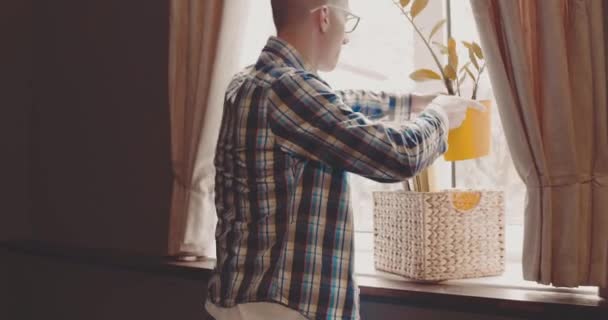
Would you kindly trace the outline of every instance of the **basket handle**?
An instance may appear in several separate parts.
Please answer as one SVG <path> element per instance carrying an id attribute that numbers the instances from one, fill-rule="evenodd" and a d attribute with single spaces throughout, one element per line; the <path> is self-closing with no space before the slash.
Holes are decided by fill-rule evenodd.
<path id="1" fill-rule="evenodd" d="M 468 212 L 474 209 L 478 206 L 481 201 L 482 194 L 481 192 L 465 191 L 459 191 L 457 192 L 450 192 L 450 201 L 452 206 L 456 211 L 463 212 Z"/>

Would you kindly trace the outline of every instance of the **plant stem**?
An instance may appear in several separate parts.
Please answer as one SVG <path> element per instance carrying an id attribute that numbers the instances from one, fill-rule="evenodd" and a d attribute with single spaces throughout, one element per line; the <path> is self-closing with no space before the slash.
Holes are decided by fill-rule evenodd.
<path id="1" fill-rule="evenodd" d="M 485 62 L 479 70 L 473 89 L 472 96 L 472 100 L 476 100 L 477 96 L 477 92 L 479 84 L 480 79 L 483 72 L 485 69 L 486 65 Z"/>
<path id="2" fill-rule="evenodd" d="M 412 25 L 417 34 L 418 34 L 430 52 L 443 78 L 448 94 L 453 95 L 455 94 L 452 84 L 446 75 L 440 62 L 434 51 L 432 49 L 430 45 L 425 38 L 422 33 L 413 21 L 413 19 L 405 12 L 404 8 L 399 5 L 398 1 L 393 3 L 401 10 L 403 14 L 408 20 Z"/>

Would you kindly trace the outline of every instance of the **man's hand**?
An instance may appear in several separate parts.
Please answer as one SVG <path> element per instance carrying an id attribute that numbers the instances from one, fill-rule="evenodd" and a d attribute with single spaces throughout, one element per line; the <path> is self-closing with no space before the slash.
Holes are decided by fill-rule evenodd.
<path id="1" fill-rule="evenodd" d="M 472 108 L 482 112 L 486 112 L 486 107 L 477 101 L 456 96 L 444 95 L 439 95 L 430 102 L 429 107 L 442 110 L 447 116 L 449 123 L 449 130 L 455 129 L 461 126 L 465 119 L 468 108 Z"/>
<path id="2" fill-rule="evenodd" d="M 439 94 L 435 94 L 421 95 L 412 93 L 411 96 L 411 113 L 414 114 L 418 114 L 424 111 L 429 105 Z"/>

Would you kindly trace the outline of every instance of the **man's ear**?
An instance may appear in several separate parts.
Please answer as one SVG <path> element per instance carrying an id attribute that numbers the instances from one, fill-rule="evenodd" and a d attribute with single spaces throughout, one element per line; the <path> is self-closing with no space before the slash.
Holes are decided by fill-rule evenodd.
<path id="1" fill-rule="evenodd" d="M 319 20 L 320 30 L 323 34 L 324 33 L 328 31 L 330 26 L 330 15 L 329 8 L 326 6 L 319 10 Z"/>

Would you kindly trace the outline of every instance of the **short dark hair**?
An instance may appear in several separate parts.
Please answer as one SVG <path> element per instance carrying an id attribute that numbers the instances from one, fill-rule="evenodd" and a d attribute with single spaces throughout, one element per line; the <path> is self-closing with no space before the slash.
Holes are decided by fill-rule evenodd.
<path id="1" fill-rule="evenodd" d="M 287 21 L 286 17 L 287 15 L 287 11 L 289 10 L 289 6 L 286 3 L 289 1 L 281 0 L 271 0 L 273 19 L 277 32 L 282 29 L 285 25 Z"/>
<path id="2" fill-rule="evenodd" d="M 282 30 L 292 22 L 297 21 L 302 17 L 305 12 L 315 6 L 328 2 L 328 0 L 271 0 L 273 18 L 275 26 L 278 32 Z"/>

